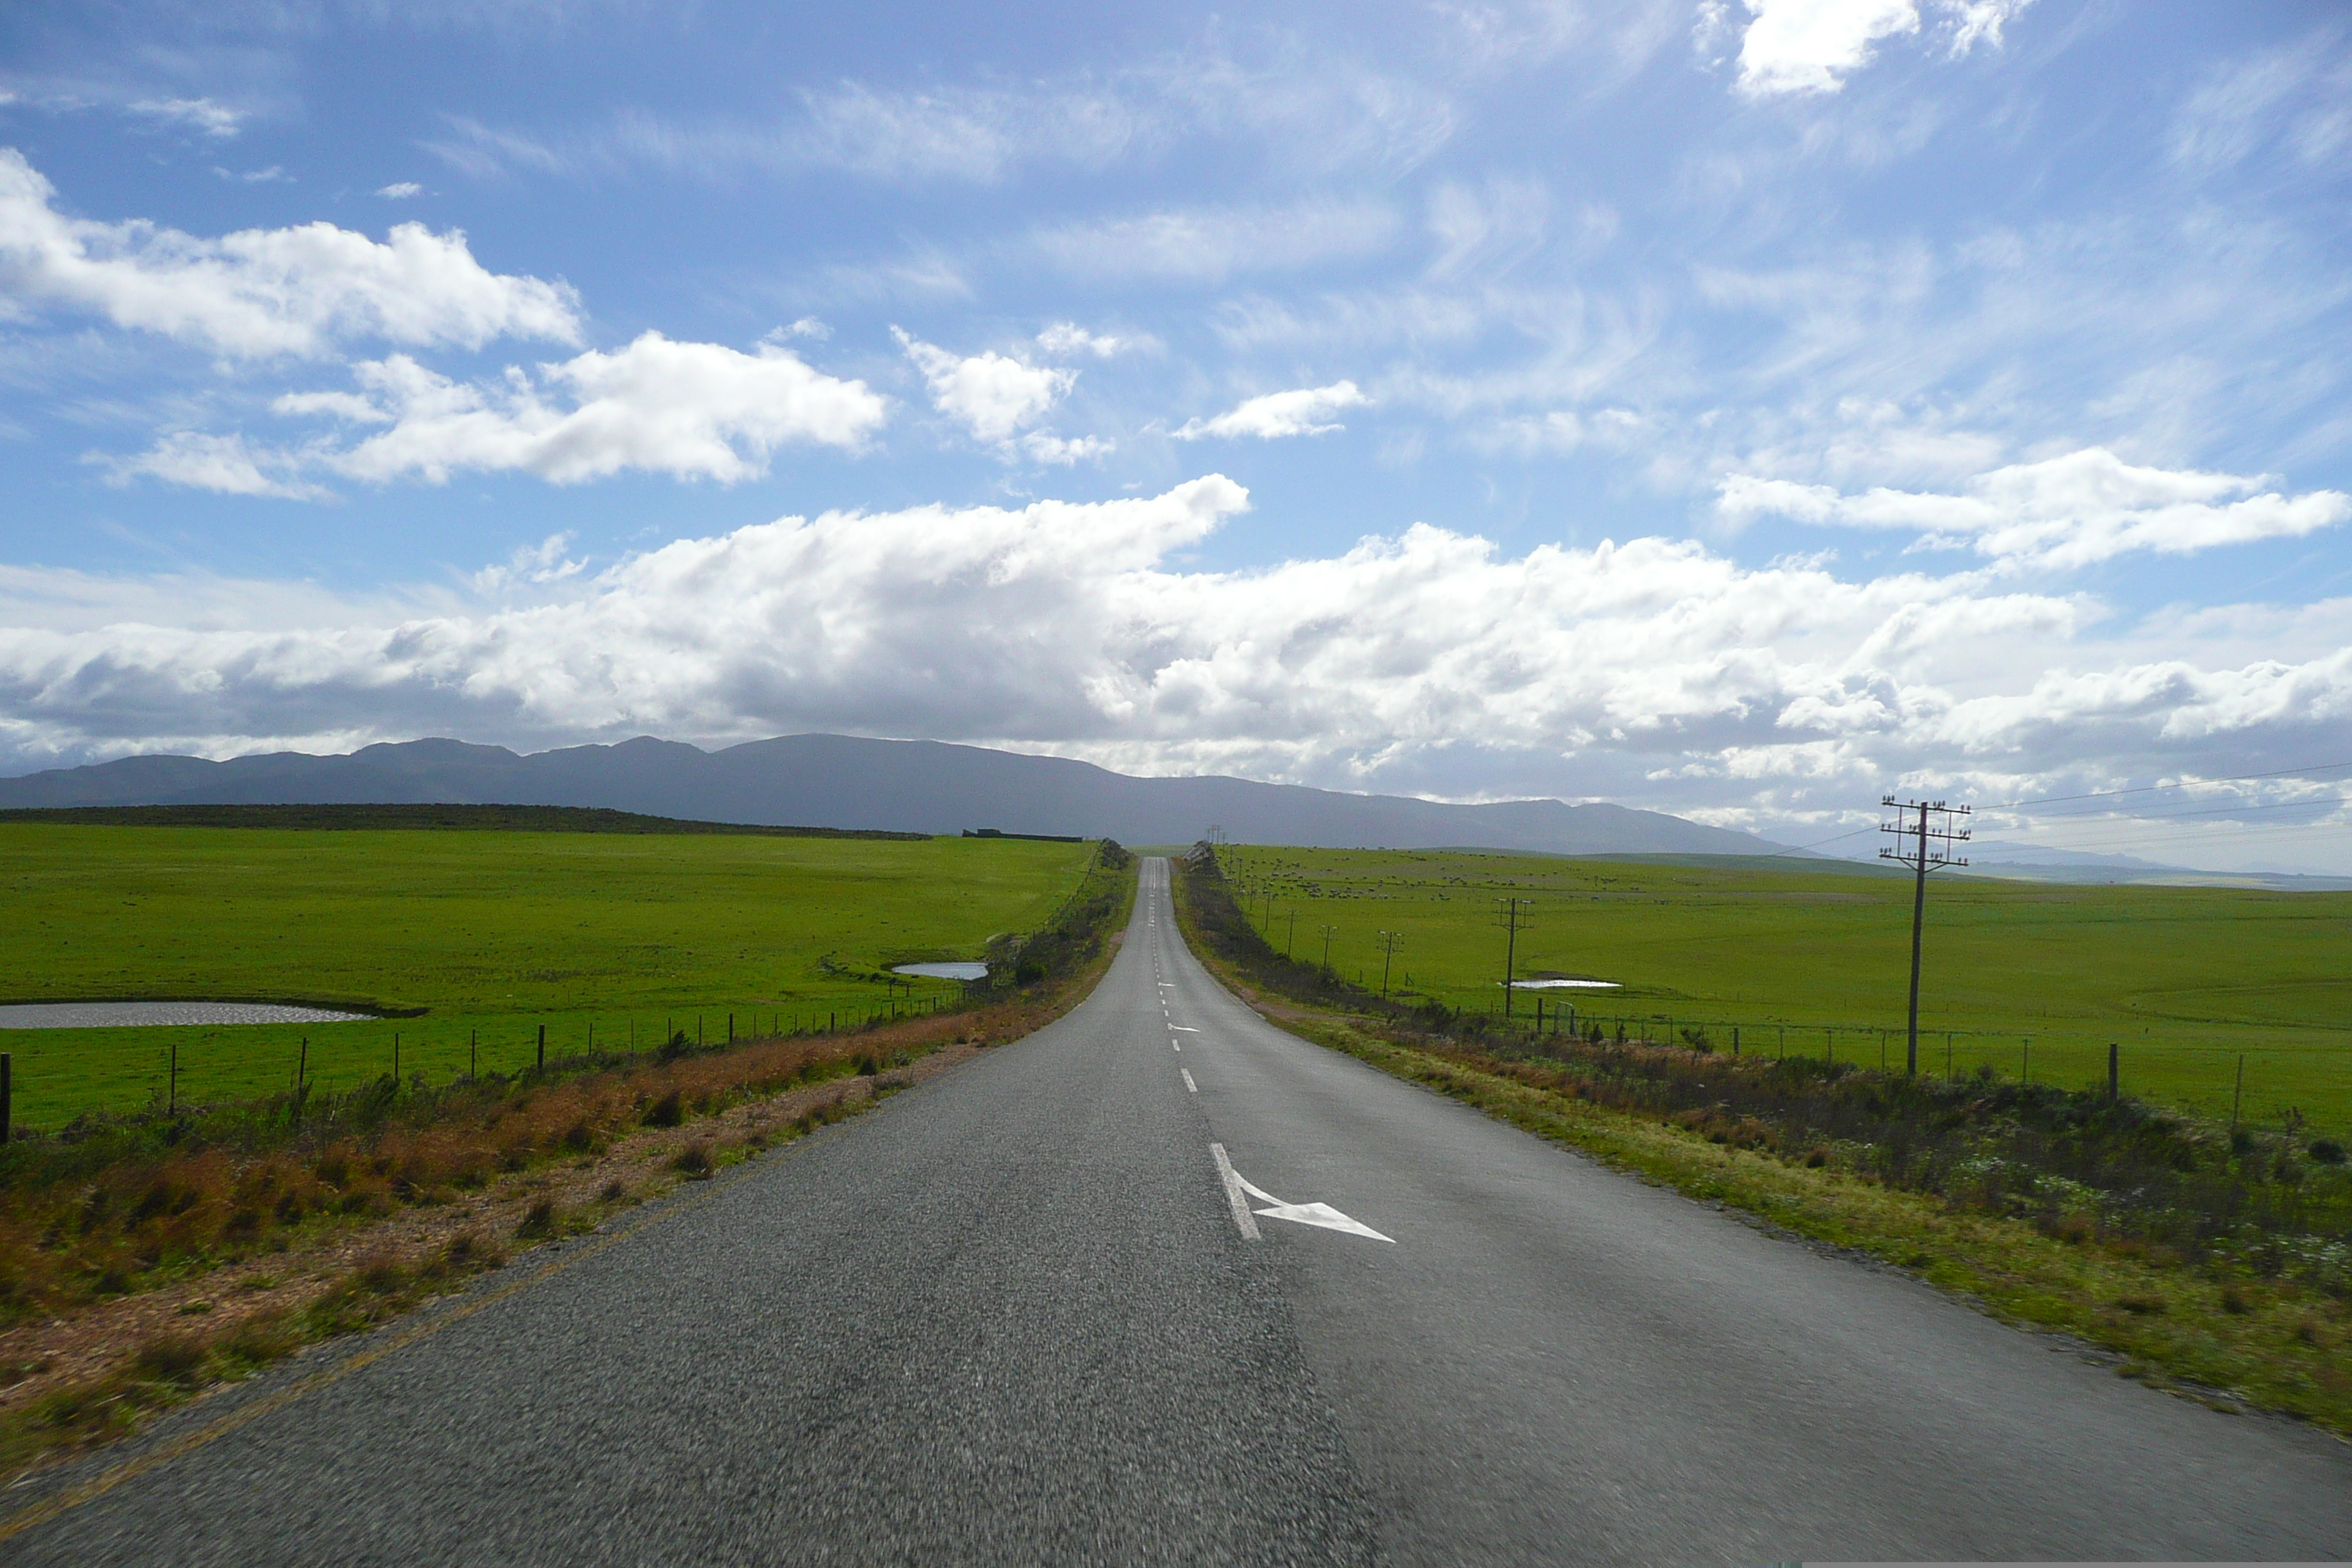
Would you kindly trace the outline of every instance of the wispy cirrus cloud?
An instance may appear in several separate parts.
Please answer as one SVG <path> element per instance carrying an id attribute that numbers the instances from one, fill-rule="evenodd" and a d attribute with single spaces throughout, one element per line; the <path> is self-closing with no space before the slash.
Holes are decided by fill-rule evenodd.
<path id="1" fill-rule="evenodd" d="M 131 114 L 154 122 L 181 126 L 220 140 L 236 136 L 247 116 L 246 111 L 215 102 L 209 98 L 183 98 L 142 99 L 127 103 L 124 110 Z"/>
<path id="2" fill-rule="evenodd" d="M 1019 241 L 1019 248 L 1073 278 L 1147 279 L 1168 283 L 1216 284 L 1240 274 L 1290 271 L 1322 263 L 1373 255 L 1391 247 L 1403 226 L 1395 210 L 1379 202 L 1316 196 L 1287 205 L 1176 208 L 1047 226 Z"/>
<path id="3" fill-rule="evenodd" d="M 1328 58 L 1305 71 L 1277 52 L 1261 60 L 1213 50 L 1174 54 L 1107 68 L 1018 82 L 985 79 L 907 89 L 853 79 L 789 90 L 783 111 L 764 117 L 692 117 L 631 107 L 595 125 L 562 132 L 518 131 L 457 115 L 426 147 L 453 169 L 480 178 L 524 171 L 577 176 L 656 168 L 702 178 L 730 180 L 747 174 L 838 174 L 888 184 L 998 184 L 1025 167 L 1054 166 L 1087 171 L 1156 158 L 1186 142 L 1226 140 L 1255 146 L 1274 166 L 1313 171 L 1363 164 L 1401 171 L 1423 161 L 1451 137 L 1457 116 L 1449 100 L 1412 77 Z"/>

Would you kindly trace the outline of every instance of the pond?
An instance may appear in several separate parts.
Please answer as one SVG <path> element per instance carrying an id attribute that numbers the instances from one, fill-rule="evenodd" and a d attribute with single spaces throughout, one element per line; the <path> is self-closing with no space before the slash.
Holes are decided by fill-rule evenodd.
<path id="1" fill-rule="evenodd" d="M 1512 988 L 1526 990 L 1568 989 L 1612 989 L 1622 988 L 1622 983 L 1588 979 L 1540 979 L 1517 980 L 1510 983 Z"/>
<path id="2" fill-rule="evenodd" d="M 909 976 L 971 982 L 986 979 L 988 973 L 987 963 L 976 962 L 938 962 L 911 963 L 894 966 L 891 973 Z"/>
<path id="3" fill-rule="evenodd" d="M 118 1001 L 0 1005 L 0 1029 L 76 1028 L 162 1026 L 218 1026 L 299 1023 L 310 1024 L 369 1020 L 370 1015 L 303 1006 L 259 1003 L 178 1001 Z"/>

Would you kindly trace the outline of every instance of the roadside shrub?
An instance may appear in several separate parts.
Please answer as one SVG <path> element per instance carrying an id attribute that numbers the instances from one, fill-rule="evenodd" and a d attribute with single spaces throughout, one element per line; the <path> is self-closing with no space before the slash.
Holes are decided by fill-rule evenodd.
<path id="1" fill-rule="evenodd" d="M 164 1333 L 147 1340 L 134 1354 L 131 1363 L 135 1374 L 151 1381 L 183 1386 L 193 1384 L 203 1368 L 207 1353 L 205 1347 L 193 1337 Z"/>

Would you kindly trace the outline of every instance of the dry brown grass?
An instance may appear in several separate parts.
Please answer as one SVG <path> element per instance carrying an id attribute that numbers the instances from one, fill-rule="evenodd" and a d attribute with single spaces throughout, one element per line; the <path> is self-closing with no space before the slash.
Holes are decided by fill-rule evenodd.
<path id="1" fill-rule="evenodd" d="M 1060 1015 L 1090 990 L 1108 957 L 1060 986 L 959 1016 L 908 1020 L 845 1037 L 755 1040 L 725 1051 L 640 1064 L 566 1081 L 520 1084 L 431 1124 L 240 1158 L 218 1148 L 110 1168 L 73 1187 L 10 1194 L 0 1213 L 0 1259 L 12 1325 L 0 1330 L 0 1471 L 132 1431 L 145 1416 L 320 1338 L 369 1327 L 507 1261 L 506 1251 L 590 1229 L 612 1214 L 870 1106 L 877 1097 L 967 1061 L 987 1045 L 1020 1037 Z"/>

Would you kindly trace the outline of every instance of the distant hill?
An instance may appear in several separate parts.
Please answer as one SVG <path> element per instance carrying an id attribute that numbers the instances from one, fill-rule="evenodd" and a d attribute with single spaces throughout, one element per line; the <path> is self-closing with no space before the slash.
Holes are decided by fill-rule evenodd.
<path id="1" fill-rule="evenodd" d="M 1137 778 L 1075 761 L 950 744 L 804 733 L 714 751 L 649 738 L 527 754 L 443 739 L 374 745 L 347 755 L 271 753 L 220 762 L 181 756 L 146 756 L 0 780 L 0 809 L 240 804 L 487 804 L 590 807 L 701 821 L 954 834 L 966 829 L 1112 837 L 1129 844 L 1190 844 L 1218 825 L 1235 841 L 1338 847 L 1473 847 L 1570 854 L 1625 853 L 1748 856 L 1781 852 L 1782 846 L 1659 813 L 1546 799 L 1470 805 L 1333 792 L 1224 777 Z"/>

